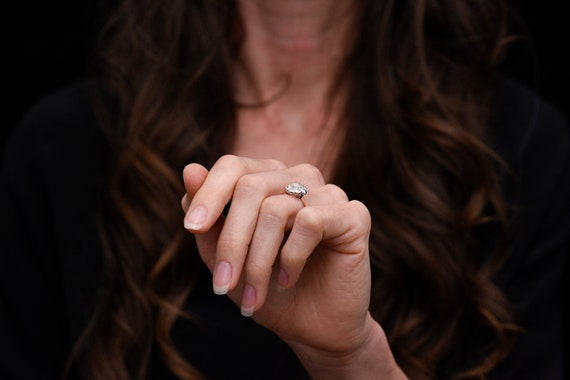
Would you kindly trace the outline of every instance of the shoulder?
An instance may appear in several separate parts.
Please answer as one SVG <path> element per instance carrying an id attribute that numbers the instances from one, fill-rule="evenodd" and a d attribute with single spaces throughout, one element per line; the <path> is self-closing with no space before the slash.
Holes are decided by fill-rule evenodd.
<path id="1" fill-rule="evenodd" d="M 6 144 L 0 175 L 0 205 L 22 219 L 21 228 L 29 232 L 39 230 L 29 225 L 41 222 L 62 233 L 61 240 L 65 241 L 73 230 L 76 235 L 81 236 L 76 230 L 92 224 L 107 174 L 110 155 L 110 149 L 98 123 L 92 104 L 95 88 L 94 82 L 82 81 L 71 85 L 45 97 L 35 104 L 23 117 Z M 46 241 L 53 238 L 46 235 Z"/>
<path id="2" fill-rule="evenodd" d="M 0 333 L 10 332 L 0 340 L 0 372 L 24 378 L 58 378 L 69 348 L 69 341 L 61 337 L 77 337 L 92 307 L 100 280 L 101 263 L 96 222 L 96 216 L 101 185 L 105 140 L 99 130 L 91 104 L 92 86 L 89 82 L 80 82 L 47 96 L 31 108 L 21 120 L 7 144 L 0 174 L 0 248 Z M 10 305 L 4 314 L 3 305 Z M 37 310 L 41 310 L 41 318 L 37 317 Z"/>
<path id="3" fill-rule="evenodd" d="M 570 148 L 570 127 L 562 112 L 536 92 L 522 84 L 501 76 L 497 81 L 493 114 L 491 129 L 492 141 L 498 151 L 508 163 L 515 169 L 523 165 L 535 164 L 551 162 L 556 163 L 558 167 L 563 166 L 569 160 Z"/>
<path id="4" fill-rule="evenodd" d="M 47 116 L 64 120 L 70 118 L 76 117 L 86 112 L 89 112 L 91 107 L 91 100 L 95 86 L 95 81 L 88 79 L 72 83 L 41 98 L 37 103 L 33 105 L 24 117 L 23 122 L 32 119 L 38 116 Z"/>
<path id="5" fill-rule="evenodd" d="M 44 267 L 49 268 L 58 265 L 59 269 L 42 275 L 50 278 L 53 284 L 61 282 L 60 276 L 70 276 L 70 267 L 85 269 L 86 263 L 92 264 L 98 260 L 98 243 L 96 219 L 106 181 L 111 151 L 99 125 L 93 104 L 96 88 L 95 81 L 86 80 L 72 84 L 41 99 L 26 113 L 7 142 L 0 175 L 0 205 L 5 211 L 2 219 L 10 224 L 11 237 L 6 232 L 2 237 L 6 243 L 2 246 L 13 252 L 14 262 L 29 260 L 45 263 Z M 91 276 L 84 275 L 85 282 Z"/>
<path id="6" fill-rule="evenodd" d="M 507 202 L 513 214 L 513 226 L 514 252 L 524 253 L 525 258 L 535 248 L 555 239 L 557 248 L 548 251 L 562 260 L 564 256 L 562 252 L 567 249 L 570 227 L 570 127 L 562 112 L 534 91 L 516 82 L 503 78 L 498 82 L 496 102 L 495 117 L 491 125 L 492 143 L 507 164 L 502 173 L 502 181 Z"/>
<path id="7" fill-rule="evenodd" d="M 46 96 L 41 99 L 29 109 L 19 122 L 7 143 L 5 159 L 9 160 L 12 155 L 20 155 L 22 151 L 32 154 L 44 154 L 53 149 L 60 149 L 69 141 L 79 138 L 89 138 L 98 132 L 96 126 L 96 120 L 92 105 L 94 86 L 93 82 L 87 80 L 72 84 Z"/>
<path id="8" fill-rule="evenodd" d="M 492 143 L 507 165 L 501 177 L 512 221 L 509 235 L 510 243 L 510 255 L 496 280 L 511 302 L 518 323 L 525 332 L 519 336 L 517 344 L 509 358 L 497 370 L 498 378 L 541 378 L 548 372 L 554 378 L 561 378 L 562 368 L 562 335 L 564 320 L 562 304 L 564 295 L 564 272 L 566 257 L 570 244 L 570 128 L 566 119 L 559 110 L 535 92 L 518 83 L 502 79 L 497 86 L 495 117 L 491 126 Z"/>
<path id="9" fill-rule="evenodd" d="M 492 142 L 506 164 L 503 177 L 507 199 L 510 203 L 514 204 L 524 226 L 537 225 L 553 209 L 560 211 L 570 209 L 570 125 L 560 110 L 555 107 L 537 93 L 519 83 L 506 79 L 502 79 L 498 82 L 494 119 L 491 125 Z"/>
<path id="10" fill-rule="evenodd" d="M 89 166 L 99 157 L 107 156 L 107 144 L 97 121 L 93 99 L 95 95 L 95 82 L 91 80 L 84 80 L 70 85 L 46 96 L 40 100 L 27 111 L 14 130 L 6 144 L 3 160 L 3 174 L 8 181 L 20 181 L 23 175 L 28 174 L 32 171 L 37 174 L 54 175 L 67 174 L 72 176 L 77 176 L 85 166 Z"/>

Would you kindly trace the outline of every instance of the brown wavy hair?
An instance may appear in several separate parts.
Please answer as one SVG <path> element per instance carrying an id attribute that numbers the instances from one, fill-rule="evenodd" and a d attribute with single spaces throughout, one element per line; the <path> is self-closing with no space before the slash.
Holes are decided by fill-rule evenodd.
<path id="1" fill-rule="evenodd" d="M 492 74 L 501 56 L 506 38 L 506 5 L 500 0 L 362 0 L 356 41 L 337 80 L 349 90 L 343 121 L 348 127 L 333 180 L 353 197 L 366 203 L 373 217 L 370 249 L 373 271 L 371 311 L 386 331 L 396 360 L 411 379 L 483 378 L 510 352 L 515 329 L 508 302 L 492 279 L 506 257 L 503 250 L 482 254 L 477 237 L 481 229 L 500 230 L 508 220 L 495 173 L 499 159 L 488 146 L 485 127 L 488 122 Z M 170 340 L 170 331 L 177 318 L 186 317 L 182 308 L 202 269 L 192 238 L 183 228 L 179 201 L 184 192 L 181 170 L 190 160 L 209 165 L 230 149 L 236 110 L 229 68 L 242 40 L 236 3 L 226 0 L 124 0 L 114 9 L 101 39 L 101 101 L 98 106 L 101 122 L 115 153 L 99 225 L 103 244 L 106 278 L 97 310 L 75 347 L 68 365 L 92 379 L 145 379 L 155 348 L 170 371 L 184 380 L 201 377 L 184 359 Z M 464 361 L 458 352 L 471 331 L 477 331 L 479 350 Z"/>

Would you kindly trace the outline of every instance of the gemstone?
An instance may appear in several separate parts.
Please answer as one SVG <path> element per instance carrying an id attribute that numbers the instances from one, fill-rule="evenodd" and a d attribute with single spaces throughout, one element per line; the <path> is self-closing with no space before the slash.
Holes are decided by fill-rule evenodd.
<path id="1" fill-rule="evenodd" d="M 297 182 L 293 182 L 295 183 L 288 184 L 285 189 L 286 193 L 293 196 L 300 198 L 308 194 L 308 189 L 303 185 Z"/>

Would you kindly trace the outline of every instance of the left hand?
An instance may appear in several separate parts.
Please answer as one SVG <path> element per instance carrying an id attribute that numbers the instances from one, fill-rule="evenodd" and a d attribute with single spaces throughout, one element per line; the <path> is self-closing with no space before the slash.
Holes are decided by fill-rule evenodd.
<path id="1" fill-rule="evenodd" d="M 349 201 L 345 193 L 337 186 L 325 184 L 323 177 L 315 167 L 305 164 L 289 168 L 277 161 L 251 159 L 227 155 L 219 159 L 209 172 L 202 166 L 195 164 L 188 165 L 184 170 L 184 180 L 187 193 L 181 202 L 186 213 L 185 227 L 195 235 L 201 257 L 213 274 L 213 282 L 216 293 L 227 294 L 236 304 L 241 306 L 242 314 L 253 317 L 258 323 L 273 331 L 291 346 L 338 353 L 350 352 L 361 347 L 377 324 L 373 323 L 369 313 L 370 284 L 371 280 L 368 245 L 371 222 L 367 208 L 359 201 Z M 285 194 L 284 187 L 291 182 L 302 182 L 308 189 L 307 206 L 294 196 Z M 227 216 L 222 215 L 225 205 L 232 201 Z"/>

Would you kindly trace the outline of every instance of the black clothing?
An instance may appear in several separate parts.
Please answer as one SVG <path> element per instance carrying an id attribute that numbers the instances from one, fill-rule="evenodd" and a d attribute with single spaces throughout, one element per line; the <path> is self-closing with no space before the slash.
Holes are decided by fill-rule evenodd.
<path id="1" fill-rule="evenodd" d="M 86 82 L 74 85 L 41 101 L 24 118 L 8 144 L 0 184 L 1 219 L 0 262 L 0 379 L 57 379 L 72 344 L 89 318 L 101 279 L 101 254 L 95 219 L 111 152 L 97 125 L 90 98 L 91 84 Z M 509 358 L 495 370 L 493 379 L 563 379 L 562 332 L 562 279 L 570 233 L 570 132 L 568 126 L 557 111 L 527 89 L 508 81 L 501 81 L 498 92 L 497 107 L 491 131 L 494 146 L 514 171 L 516 180 L 503 179 L 508 202 L 517 205 L 517 216 L 513 222 L 514 244 L 512 253 L 496 281 L 513 303 L 522 327 L 526 329 Z M 307 376 L 294 354 L 280 339 L 248 318 L 243 318 L 235 305 L 226 298 L 213 295 L 209 275 L 203 275 L 189 301 L 190 309 L 201 319 L 199 325 L 183 320 L 177 322 L 172 333 L 180 351 L 210 379 L 273 379 L 282 378 L 297 379 Z M 152 378 L 170 378 L 157 360 L 151 369 Z M 466 342 L 461 350 L 468 353 L 474 342 Z"/>

